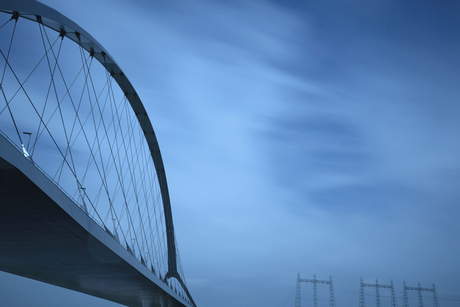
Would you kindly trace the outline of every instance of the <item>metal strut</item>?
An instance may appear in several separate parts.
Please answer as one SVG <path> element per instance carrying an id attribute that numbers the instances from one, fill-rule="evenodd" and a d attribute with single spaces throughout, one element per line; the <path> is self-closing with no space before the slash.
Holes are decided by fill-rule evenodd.
<path id="1" fill-rule="evenodd" d="M 297 277 L 296 288 L 295 303 L 295 307 L 301 307 L 301 302 L 300 285 L 300 273 L 298 273 Z"/>

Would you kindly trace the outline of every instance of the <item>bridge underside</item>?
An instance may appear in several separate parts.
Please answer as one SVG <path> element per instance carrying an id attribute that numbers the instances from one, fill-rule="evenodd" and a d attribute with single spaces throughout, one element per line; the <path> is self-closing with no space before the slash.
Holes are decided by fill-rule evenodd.
<path id="1" fill-rule="evenodd" d="M 8 151 L 6 140 L 0 135 L 0 270 L 74 290 L 129 306 L 181 306 L 188 305 L 158 278 L 141 264 L 105 231 L 91 219 L 45 176 L 34 167 L 32 163 L 14 148 Z M 5 148 L 8 152 L 5 158 Z M 14 167 L 15 161 L 20 161 Z M 22 172 L 26 170 L 27 176 Z"/>

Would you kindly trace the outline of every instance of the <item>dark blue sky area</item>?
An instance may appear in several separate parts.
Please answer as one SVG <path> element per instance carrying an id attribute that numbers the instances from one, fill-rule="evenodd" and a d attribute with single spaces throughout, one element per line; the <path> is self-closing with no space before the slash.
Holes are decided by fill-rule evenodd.
<path id="1" fill-rule="evenodd" d="M 111 53 L 134 85 L 146 107 L 160 143 L 170 189 L 176 233 L 188 286 L 198 306 L 294 306 L 297 272 L 304 278 L 326 279 L 333 275 L 337 307 L 357 306 L 359 299 L 359 281 L 388 283 L 395 282 L 398 306 L 402 306 L 402 285 L 416 286 L 419 280 L 424 288 L 435 283 L 441 307 L 456 307 L 460 299 L 460 225 L 460 120 L 460 1 L 228 1 L 220 2 L 208 0 L 169 2 L 160 1 L 82 0 L 78 3 L 46 0 L 45 4 L 52 6 L 87 30 Z M 22 293 L 35 293 L 2 273 L 0 283 L 9 301 L 22 301 L 15 306 L 29 306 Z M 302 285 L 302 305 L 311 304 L 312 285 Z M 374 303 L 374 291 L 366 289 L 366 303 Z M 77 303 L 82 296 L 65 294 L 61 296 Z M 419 304 L 416 293 L 410 293 L 410 306 Z M 320 306 L 327 303 L 326 290 L 318 298 Z M 390 302 L 382 291 L 382 306 L 389 306 Z M 427 293 L 424 304 L 431 306 L 432 299 Z M 55 306 L 42 296 L 43 306 Z"/>

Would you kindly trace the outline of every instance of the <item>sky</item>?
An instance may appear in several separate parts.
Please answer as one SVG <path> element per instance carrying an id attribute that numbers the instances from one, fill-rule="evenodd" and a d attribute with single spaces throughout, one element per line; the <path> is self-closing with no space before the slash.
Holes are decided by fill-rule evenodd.
<path id="1" fill-rule="evenodd" d="M 159 141 L 169 186 L 176 235 L 188 287 L 198 307 L 294 306 L 297 273 L 303 278 L 333 279 L 337 307 L 358 306 L 360 278 L 368 283 L 395 284 L 398 305 L 402 306 L 403 285 L 431 287 L 434 282 L 441 307 L 458 306 L 460 299 L 460 148 L 460 1 L 405 0 L 281 1 L 256 0 L 214 1 L 87 0 L 73 1 L 42 0 L 78 24 L 99 41 L 123 69 L 144 103 Z M 89 296 L 0 272 L 0 293 L 7 306 L 121 306 Z M 312 284 L 301 284 L 303 306 L 312 306 Z M 326 285 L 318 285 L 318 305 L 327 306 L 328 294 Z M 366 287 L 366 306 L 375 306 L 375 290 Z M 391 306 L 388 292 L 381 289 L 382 306 Z M 409 293 L 411 307 L 418 304 L 417 291 Z M 424 306 L 432 306 L 432 295 L 424 293 Z"/>

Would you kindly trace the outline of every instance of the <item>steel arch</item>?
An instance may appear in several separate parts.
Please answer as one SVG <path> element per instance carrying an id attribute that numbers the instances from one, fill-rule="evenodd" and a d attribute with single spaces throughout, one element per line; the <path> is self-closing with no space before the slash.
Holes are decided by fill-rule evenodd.
<path id="1" fill-rule="evenodd" d="M 87 51 L 102 64 L 115 80 L 128 100 L 136 116 L 142 130 L 150 151 L 151 156 L 154 163 L 160 188 L 163 205 L 164 209 L 168 252 L 168 271 L 164 278 L 164 281 L 172 277 L 176 278 L 186 292 L 193 305 L 196 306 L 188 290 L 177 269 L 177 258 L 175 238 L 170 199 L 165 170 L 158 142 L 151 123 L 144 106 L 133 86 L 128 79 L 119 66 L 108 52 L 103 48 L 101 44 L 88 33 L 74 22 L 57 11 L 39 2 L 32 0 L 1 0 L 0 7 L 0 11 L 8 13 L 40 23 L 49 28 L 54 30 L 73 41 Z"/>

